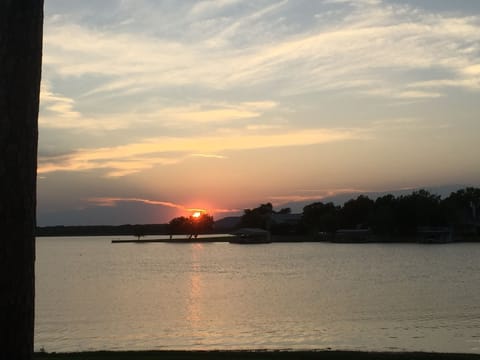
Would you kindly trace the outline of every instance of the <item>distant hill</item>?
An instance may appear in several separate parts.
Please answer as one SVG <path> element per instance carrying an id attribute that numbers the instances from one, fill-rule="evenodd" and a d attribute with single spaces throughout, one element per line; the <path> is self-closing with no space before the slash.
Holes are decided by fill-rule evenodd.
<path id="1" fill-rule="evenodd" d="M 232 230 L 233 229 L 238 226 L 241 218 L 240 216 L 230 216 L 232 217 L 228 217 L 222 218 L 214 222 L 214 228 L 215 232 L 219 232 Z"/>

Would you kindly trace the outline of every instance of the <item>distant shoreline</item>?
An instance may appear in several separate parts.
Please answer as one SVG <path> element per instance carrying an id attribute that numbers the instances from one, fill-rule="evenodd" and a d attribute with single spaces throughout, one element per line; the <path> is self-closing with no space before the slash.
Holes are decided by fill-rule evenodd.
<path id="1" fill-rule="evenodd" d="M 111 240 L 115 243 L 198 243 L 221 242 L 228 242 L 228 234 L 229 230 L 221 230 L 217 233 L 205 234 L 200 234 L 199 237 L 188 239 L 189 234 L 183 235 L 174 234 L 172 239 L 167 238 L 163 239 L 154 237 L 162 236 L 167 237 L 171 235 L 164 232 L 147 232 L 144 236 L 139 239 L 132 235 L 132 231 L 130 226 L 84 226 L 75 227 L 65 226 L 39 228 L 35 236 L 38 238 L 49 237 L 112 237 L 120 236 L 131 237 L 131 239 Z M 359 239 L 351 238 L 337 238 L 329 236 L 325 238 L 315 237 L 311 235 L 301 234 L 283 235 L 271 234 L 271 243 L 339 243 L 354 244 L 377 243 L 414 243 L 437 244 L 460 243 L 476 243 L 480 242 L 480 235 L 465 236 L 459 235 L 452 235 L 450 241 L 425 241 L 425 239 L 417 235 L 405 236 L 384 236 L 371 234 L 364 238 Z"/>
<path id="2" fill-rule="evenodd" d="M 366 240 L 359 241 L 337 240 L 320 240 L 307 235 L 271 235 L 271 243 L 321 243 L 344 244 L 435 244 L 470 243 L 476 243 L 480 242 L 480 237 L 453 237 L 452 241 L 448 242 L 435 242 L 429 243 L 423 242 L 414 236 L 410 237 L 384 237 L 372 235 Z M 158 238 L 158 236 L 170 236 L 167 234 L 153 234 L 142 237 L 138 239 L 130 234 L 126 235 L 107 235 L 103 234 L 99 235 L 81 235 L 77 234 L 65 235 L 58 235 L 37 235 L 38 238 L 49 237 L 83 237 L 112 236 L 111 242 L 120 244 L 123 243 L 135 243 L 139 244 L 146 243 L 171 243 L 175 244 L 200 243 L 229 242 L 230 237 L 225 234 L 210 234 L 204 234 L 200 237 L 194 238 L 189 238 L 187 234 L 183 237 L 177 237 L 180 235 L 174 235 L 173 239 L 167 238 Z M 115 239 L 114 236 L 127 236 L 132 237 L 129 239 Z"/>
<path id="3" fill-rule="evenodd" d="M 110 243 L 200 243 L 223 242 L 228 242 L 231 237 L 223 236 L 213 236 L 211 237 L 193 238 L 185 237 L 186 238 L 158 239 L 146 238 L 146 237 L 139 239 L 112 239 Z"/>
<path id="4" fill-rule="evenodd" d="M 241 359 L 264 360 L 283 359 L 287 360 L 300 359 L 311 360 L 315 359 L 324 360 L 434 360 L 480 360 L 480 354 L 454 353 L 410 352 L 377 352 L 343 351 L 322 350 L 316 351 L 284 351 L 268 350 L 262 351 L 256 350 L 250 351 L 246 350 L 238 351 L 233 350 L 231 351 L 110 351 L 67 353 L 43 353 L 39 352 L 34 354 L 34 360 L 41 360 L 59 359 L 72 360 L 102 360 L 106 359 L 131 360 L 184 360 L 188 359 L 199 360 L 221 360 L 228 359 L 237 360 Z"/>
<path id="5" fill-rule="evenodd" d="M 132 240 L 119 242 L 151 243 L 160 242 L 185 243 L 206 242 L 228 242 L 228 238 L 224 236 L 234 229 L 219 229 L 214 233 L 201 234 L 196 238 L 188 239 L 189 234 L 179 234 L 173 235 L 173 239 L 162 239 L 157 237 L 169 237 L 168 224 L 146 224 L 141 226 L 144 228 L 144 234 L 139 241 L 135 241 L 134 231 L 135 225 L 104 225 L 72 226 L 54 226 L 38 227 L 35 235 L 37 238 L 46 237 L 87 237 L 102 236 L 111 237 L 122 236 L 131 237 Z M 331 236 L 327 236 L 322 238 L 313 236 L 310 234 L 287 234 L 283 235 L 272 233 L 271 238 L 271 243 L 293 243 L 310 242 L 343 243 L 359 244 L 360 243 L 427 243 L 419 237 L 414 235 L 410 236 L 386 236 L 371 234 L 359 238 L 349 237 L 335 238 Z M 471 243 L 480 242 L 480 235 L 474 235 L 470 236 L 452 235 L 451 241 L 441 242 L 432 241 L 432 243 L 456 243 L 469 242 Z"/>

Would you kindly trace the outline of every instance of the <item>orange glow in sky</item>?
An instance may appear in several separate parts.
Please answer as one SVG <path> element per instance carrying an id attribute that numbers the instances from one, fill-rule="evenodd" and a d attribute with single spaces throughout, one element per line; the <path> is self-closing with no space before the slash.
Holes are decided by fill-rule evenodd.
<path id="1" fill-rule="evenodd" d="M 165 223 L 178 216 L 201 220 L 206 213 L 219 220 L 269 202 L 277 209 L 288 207 L 300 213 L 305 205 L 335 197 L 338 203 L 370 192 L 379 193 L 426 188 L 445 195 L 462 185 L 480 187 L 480 157 L 478 152 L 480 81 L 480 53 L 474 44 L 480 43 L 480 1 L 363 0 L 297 1 L 220 1 L 200 0 L 191 2 L 153 1 L 144 6 L 126 6 L 122 1 L 108 3 L 111 16 L 102 16 L 103 2 L 49 1 L 45 7 L 44 50 L 39 122 L 38 193 L 37 223 L 41 226 Z M 164 31 L 182 26 L 182 31 Z M 225 29 L 225 21 L 236 25 Z"/>

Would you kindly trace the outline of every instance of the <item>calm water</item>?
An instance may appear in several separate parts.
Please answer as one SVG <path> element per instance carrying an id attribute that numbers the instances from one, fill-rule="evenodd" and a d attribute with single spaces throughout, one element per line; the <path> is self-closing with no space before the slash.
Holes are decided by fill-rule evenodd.
<path id="1" fill-rule="evenodd" d="M 307 349 L 418 350 L 480 353 L 480 244 L 417 245 L 347 244 L 310 243 L 296 244 L 238 245 L 224 243 L 202 244 L 110 244 L 111 237 L 91 238 L 38 238 L 37 248 L 36 349 L 55 351 L 142 349 Z"/>

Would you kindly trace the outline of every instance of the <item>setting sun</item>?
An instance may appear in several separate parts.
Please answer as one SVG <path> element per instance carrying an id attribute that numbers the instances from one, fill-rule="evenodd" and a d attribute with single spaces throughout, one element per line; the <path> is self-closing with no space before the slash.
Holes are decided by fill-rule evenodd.
<path id="1" fill-rule="evenodd" d="M 193 211 L 192 217 L 194 218 L 198 218 L 200 217 L 202 213 L 199 211 L 195 211 L 194 213 Z"/>

